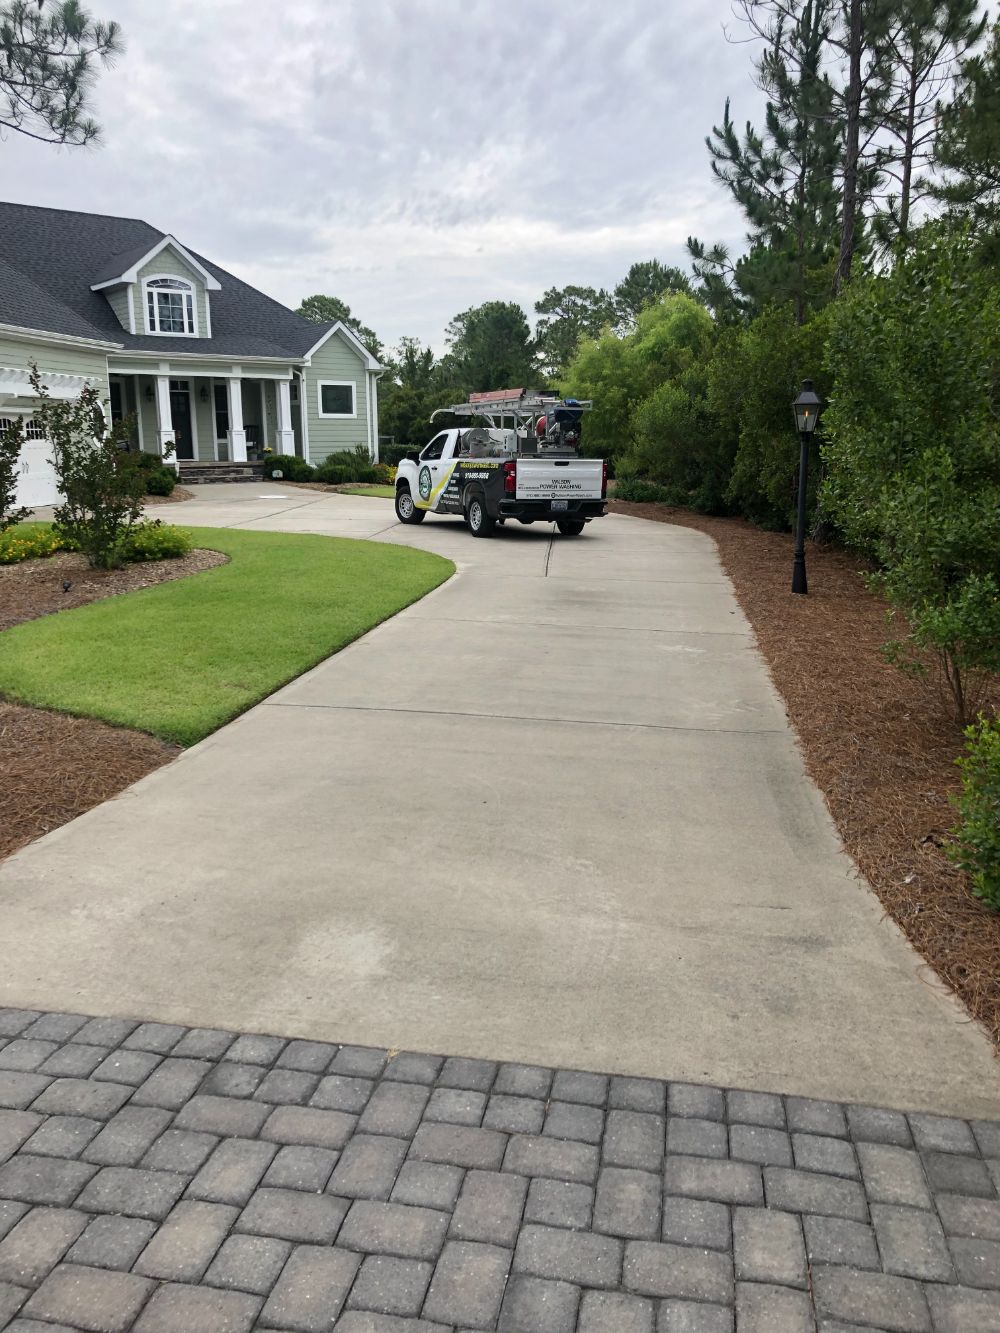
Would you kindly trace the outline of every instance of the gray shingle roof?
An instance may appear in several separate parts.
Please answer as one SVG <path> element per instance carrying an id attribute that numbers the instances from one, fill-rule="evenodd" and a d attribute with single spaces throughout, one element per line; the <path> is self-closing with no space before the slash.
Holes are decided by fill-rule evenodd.
<path id="1" fill-rule="evenodd" d="M 91 284 L 114 277 L 156 245 L 166 235 L 141 220 L 0 202 L 0 309 L 0 322 L 75 336 L 99 338 L 123 344 L 126 350 L 164 351 L 164 340 L 155 336 L 133 335 L 123 329 L 103 293 L 90 291 Z M 221 290 L 210 293 L 212 338 L 170 338 L 171 354 L 187 352 L 209 355 L 297 358 L 309 350 L 329 326 L 313 324 L 191 250 L 192 255 L 221 283 Z"/>
<path id="2" fill-rule="evenodd" d="M 116 342 L 120 340 L 98 329 L 45 291 L 28 277 L 0 259 L 0 322 L 23 328 L 45 331 L 53 331 L 76 337 Z"/>

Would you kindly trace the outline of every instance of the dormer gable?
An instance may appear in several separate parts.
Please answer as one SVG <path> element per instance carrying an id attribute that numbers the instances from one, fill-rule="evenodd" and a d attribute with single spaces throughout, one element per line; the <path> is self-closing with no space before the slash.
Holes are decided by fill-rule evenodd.
<path id="1" fill-rule="evenodd" d="M 210 291 L 222 289 L 213 274 L 171 236 L 164 236 L 156 245 L 122 255 L 110 260 L 90 290 L 104 294 L 123 328 L 137 335 L 192 338 L 211 338 Z"/>

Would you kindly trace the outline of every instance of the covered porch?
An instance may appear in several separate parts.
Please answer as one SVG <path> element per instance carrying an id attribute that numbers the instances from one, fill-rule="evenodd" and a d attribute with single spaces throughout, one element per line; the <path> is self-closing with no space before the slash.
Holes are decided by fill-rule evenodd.
<path id="1" fill-rule="evenodd" d="M 133 420 L 133 441 L 142 451 L 170 456 L 167 461 L 179 471 L 181 464 L 238 464 L 262 460 L 267 449 L 277 454 L 303 454 L 303 444 L 299 405 L 299 381 L 292 367 L 266 374 L 243 375 L 241 367 L 191 366 L 178 362 L 158 366 L 155 371 L 119 364 L 109 358 L 109 398 L 113 420 Z"/>

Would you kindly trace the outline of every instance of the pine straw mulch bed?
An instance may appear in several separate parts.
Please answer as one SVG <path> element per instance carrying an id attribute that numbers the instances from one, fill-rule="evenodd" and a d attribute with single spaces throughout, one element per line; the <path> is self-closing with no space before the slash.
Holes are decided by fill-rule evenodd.
<path id="1" fill-rule="evenodd" d="M 0 859 L 115 795 L 180 753 L 180 748 L 137 731 L 0 700 L 0 810 Z M 228 557 L 218 551 L 194 550 L 185 557 L 135 564 L 113 571 L 91 570 L 82 555 L 67 552 L 0 568 L 0 630 L 54 612 L 192 574 L 227 562 Z M 64 580 L 71 584 L 68 593 L 63 591 Z"/>
<path id="2" fill-rule="evenodd" d="M 0 771 L 3 775 L 3 816 L 0 820 L 0 859 L 117 794 L 140 778 L 173 759 L 181 749 L 142 733 L 0 700 Z"/>
<path id="3" fill-rule="evenodd" d="M 964 741 L 933 681 L 915 680 L 883 661 L 879 648 L 886 638 L 885 604 L 862 584 L 863 562 L 840 549 L 808 546 L 809 596 L 791 595 L 792 537 L 764 532 L 741 520 L 713 518 L 663 506 L 612 502 L 610 511 L 698 529 L 713 538 L 799 737 L 807 770 L 823 793 L 846 848 L 892 918 L 1000 1047 L 1000 915 L 972 896 L 967 876 L 952 866 L 942 850 L 957 819 L 948 797 L 959 789 L 959 775 L 954 763 Z M 986 705 L 1000 706 L 1000 681 Z"/>

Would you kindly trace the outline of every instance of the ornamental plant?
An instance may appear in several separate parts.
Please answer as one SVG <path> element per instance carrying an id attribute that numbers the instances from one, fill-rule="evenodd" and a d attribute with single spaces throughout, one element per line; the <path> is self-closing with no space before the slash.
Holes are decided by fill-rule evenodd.
<path id="1" fill-rule="evenodd" d="M 86 386 L 75 400 L 54 400 L 42 382 L 36 366 L 32 367 L 31 382 L 39 403 L 35 414 L 52 446 L 57 485 L 64 498 L 54 515 L 56 530 L 71 539 L 94 568 L 116 568 L 125 562 L 128 537 L 141 515 L 145 490 L 144 477 L 134 455 L 128 451 L 130 424 L 126 419 L 107 427 L 97 388 Z"/>
<path id="2" fill-rule="evenodd" d="M 1000 718 L 988 719 L 982 716 L 966 730 L 966 754 L 956 761 L 962 772 L 963 788 L 956 801 L 962 821 L 954 831 L 957 841 L 949 851 L 953 860 L 970 874 L 974 893 L 994 909 L 1000 911 Z"/>

